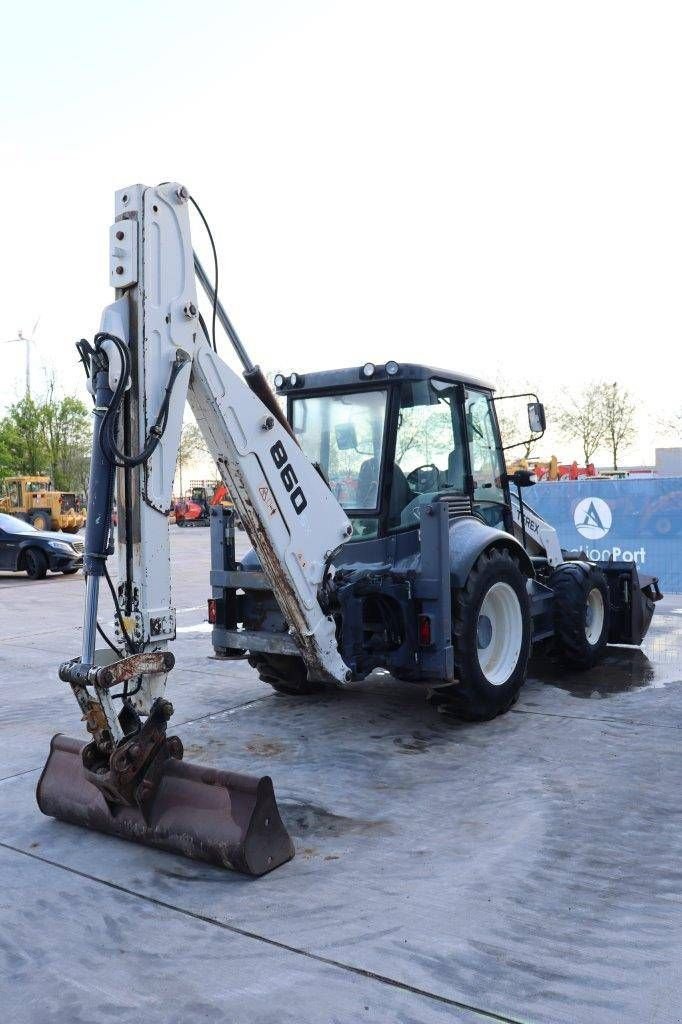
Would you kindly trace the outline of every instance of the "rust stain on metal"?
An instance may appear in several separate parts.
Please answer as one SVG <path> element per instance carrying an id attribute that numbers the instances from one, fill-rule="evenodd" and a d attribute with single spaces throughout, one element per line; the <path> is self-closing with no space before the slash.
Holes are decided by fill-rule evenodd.
<path id="1" fill-rule="evenodd" d="M 171 670 L 175 661 L 173 653 L 165 651 L 159 652 L 144 652 L 129 657 L 97 670 L 97 684 L 103 686 L 110 687 L 139 675 L 166 672 Z"/>
<path id="2" fill-rule="evenodd" d="M 228 476 L 227 485 L 231 487 L 232 496 L 247 534 L 260 559 L 262 569 L 269 581 L 284 618 L 290 624 L 290 631 L 297 643 L 312 679 L 334 681 L 321 660 L 316 640 L 307 632 L 308 628 L 300 609 L 296 593 L 278 558 L 268 535 L 250 498 L 240 468 L 227 456 L 223 462 Z M 270 490 L 270 498 L 276 505 L 276 501 Z"/>
<path id="3" fill-rule="evenodd" d="M 88 732 L 94 735 L 99 735 L 103 732 L 108 732 L 108 724 L 105 713 L 99 701 L 90 698 L 88 701 L 87 710 L 82 720 L 85 721 Z"/>

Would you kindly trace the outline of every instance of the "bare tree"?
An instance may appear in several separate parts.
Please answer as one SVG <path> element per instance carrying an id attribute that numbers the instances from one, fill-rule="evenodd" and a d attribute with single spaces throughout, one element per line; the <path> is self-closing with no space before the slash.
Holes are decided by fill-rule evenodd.
<path id="1" fill-rule="evenodd" d="M 561 433 L 568 440 L 579 440 L 582 448 L 585 467 L 589 464 L 605 435 L 606 425 L 603 388 L 604 384 L 592 383 L 579 395 L 569 397 L 568 403 L 559 411 L 557 419 Z"/>
<path id="2" fill-rule="evenodd" d="M 614 470 L 618 468 L 617 463 L 618 453 L 621 448 L 627 446 L 635 437 L 635 429 L 634 418 L 636 406 L 634 401 L 629 393 L 615 382 L 611 384 L 603 383 L 601 389 L 603 407 L 604 435 L 613 457 L 613 466 Z"/>
<path id="3" fill-rule="evenodd" d="M 657 422 L 658 429 L 663 433 L 667 435 L 674 435 L 677 440 L 682 434 L 682 409 L 674 413 L 660 417 Z"/>
<path id="4" fill-rule="evenodd" d="M 497 417 L 503 446 L 510 446 L 516 444 L 516 440 L 519 436 L 519 418 L 511 408 L 509 402 L 500 402 L 496 405 Z"/>
<path id="5" fill-rule="evenodd" d="M 180 442 L 178 449 L 177 465 L 179 475 L 180 495 L 182 498 L 183 490 L 182 474 L 184 466 L 191 461 L 194 456 L 199 453 L 207 453 L 207 448 L 200 430 L 196 424 L 186 422 L 183 424 Z"/>

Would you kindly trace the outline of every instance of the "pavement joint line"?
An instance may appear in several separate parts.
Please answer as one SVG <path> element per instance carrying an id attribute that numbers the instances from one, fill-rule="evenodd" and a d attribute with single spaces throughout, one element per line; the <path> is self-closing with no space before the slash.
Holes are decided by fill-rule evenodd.
<path id="1" fill-rule="evenodd" d="M 237 926 L 228 924 L 206 915 L 190 910 L 97 876 L 5 842 L 0 841 L 1 848 L 56 868 L 167 910 L 217 928 L 323 964 L 416 995 L 424 997 L 437 1003 L 474 1013 L 486 1021 L 493 1021 L 499 1024 L 528 1024 L 519 1018 L 512 1017 L 418 987 L 391 977 L 304 949 Z"/>
<path id="2" fill-rule="evenodd" d="M 564 714 L 556 712 L 547 712 L 531 710 L 526 710 L 522 708 L 512 708 L 509 713 L 531 715 L 546 717 L 559 718 L 567 720 L 583 721 L 595 723 L 621 725 L 678 731 L 682 728 L 680 725 L 668 725 L 664 724 L 643 722 L 633 719 L 626 719 L 606 717 L 595 717 L 583 715 L 578 715 Z"/>
<path id="3" fill-rule="evenodd" d="M 265 696 L 252 698 L 239 704 L 223 708 L 216 711 L 212 711 L 193 719 L 178 723 L 173 723 L 179 725 L 192 725 L 210 718 L 233 713 L 241 709 L 269 699 L 273 695 L 267 694 Z"/>
<path id="4" fill-rule="evenodd" d="M 31 768 L 0 778 L 0 784 L 32 773 L 42 770 L 42 766 L 35 768 Z"/>
<path id="5" fill-rule="evenodd" d="M 253 698 L 238 705 L 225 707 L 218 710 L 209 712 L 196 718 L 175 723 L 178 727 L 183 726 L 192 725 L 210 718 L 233 713 L 241 709 L 268 699 L 272 696 L 267 694 L 261 697 Z M 34 768 L 30 768 L 4 777 L 0 777 L 0 784 L 13 779 L 42 770 L 44 766 L 41 765 Z"/>

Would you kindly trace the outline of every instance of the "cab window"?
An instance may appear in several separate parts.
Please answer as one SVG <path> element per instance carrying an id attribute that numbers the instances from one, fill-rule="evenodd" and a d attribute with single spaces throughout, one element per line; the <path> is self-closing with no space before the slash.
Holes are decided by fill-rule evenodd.
<path id="1" fill-rule="evenodd" d="M 293 430 L 302 449 L 309 459 L 320 466 L 335 496 L 350 517 L 354 538 L 376 536 L 378 529 L 378 516 L 368 516 L 369 511 L 377 511 L 387 402 L 387 390 L 364 390 L 356 393 L 334 394 L 294 399 L 291 405 L 291 418 Z"/>
<path id="2" fill-rule="evenodd" d="M 474 484 L 474 509 L 490 525 L 503 528 L 505 499 L 502 483 L 503 465 L 502 454 L 497 445 L 497 436 L 491 398 L 482 392 L 467 389 L 465 400 L 465 414 L 471 470 Z"/>
<path id="3" fill-rule="evenodd" d="M 458 407 L 456 386 L 447 381 L 431 380 L 402 384 L 396 444 L 388 513 L 388 529 L 393 530 L 414 527 L 419 521 L 421 505 L 432 501 L 436 494 L 455 491 L 463 492 L 465 488 L 465 450 Z"/>

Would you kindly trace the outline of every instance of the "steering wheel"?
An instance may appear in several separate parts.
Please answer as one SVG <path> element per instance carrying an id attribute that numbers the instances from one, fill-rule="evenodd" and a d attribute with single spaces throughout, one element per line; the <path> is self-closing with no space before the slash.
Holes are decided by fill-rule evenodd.
<path id="1" fill-rule="evenodd" d="M 417 493 L 421 493 L 439 490 L 440 476 L 440 471 L 436 465 L 432 463 L 421 465 L 412 470 L 406 477 L 408 483 L 411 489 Z"/>

